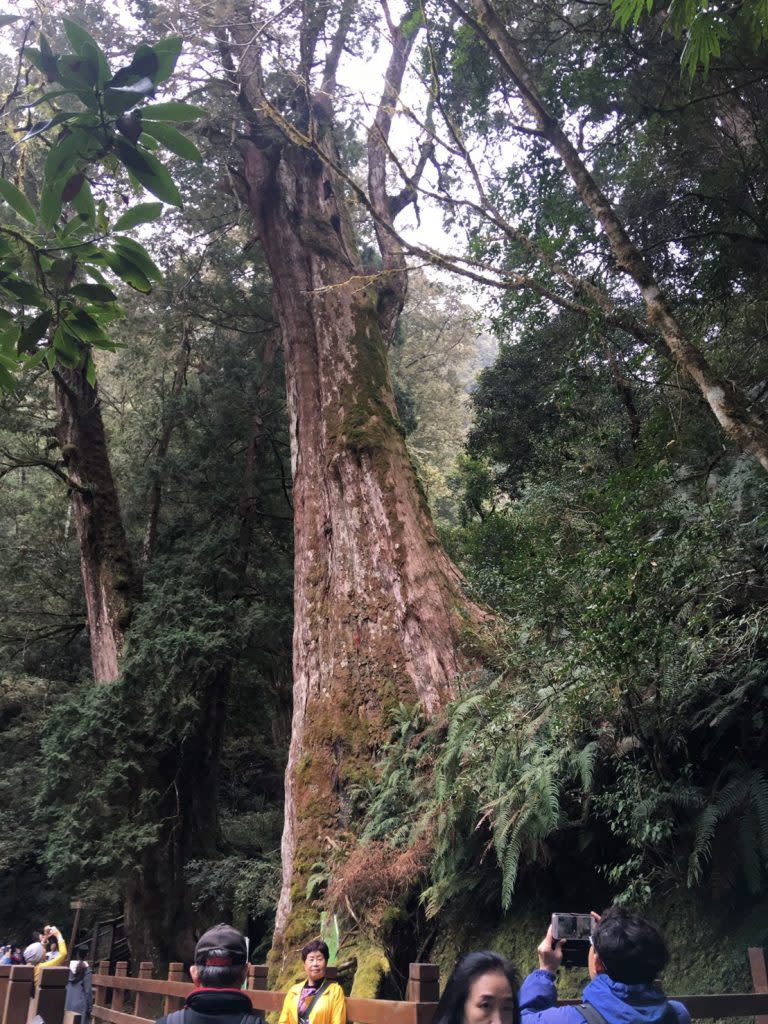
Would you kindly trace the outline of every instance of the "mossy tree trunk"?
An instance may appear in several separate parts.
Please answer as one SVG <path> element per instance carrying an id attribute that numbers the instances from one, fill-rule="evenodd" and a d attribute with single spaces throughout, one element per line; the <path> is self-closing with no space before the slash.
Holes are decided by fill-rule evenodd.
<path id="1" fill-rule="evenodd" d="M 352 789 L 369 775 L 385 735 L 388 709 L 398 702 L 419 702 L 436 713 L 452 695 L 457 674 L 477 669 L 481 659 L 473 639 L 486 623 L 486 614 L 464 595 L 460 574 L 442 549 L 410 460 L 396 412 L 387 362 L 387 346 L 402 308 L 407 280 L 403 256 L 385 225 L 413 195 L 386 196 L 384 167 L 391 119 L 414 35 L 410 11 L 398 27 L 390 23 L 392 54 L 381 104 L 368 138 L 370 209 L 377 211 L 382 268 L 373 275 L 363 267 L 350 225 L 345 178 L 333 140 L 335 69 L 352 16 L 353 4 L 342 4 L 326 56 L 322 83 L 312 96 L 308 90 L 317 39 L 312 20 L 313 4 L 304 4 L 300 68 L 289 124 L 264 93 L 256 46 L 238 48 L 221 39 L 225 62 L 239 74 L 249 127 L 242 170 L 249 205 L 273 280 L 276 312 L 283 338 L 292 454 L 295 549 L 294 700 L 282 846 L 283 881 L 277 914 L 273 962 L 285 964 L 319 927 L 317 907 L 307 906 L 306 883 L 312 867 L 354 836 L 359 816 Z"/>
<path id="2" fill-rule="evenodd" d="M 87 613 L 93 674 L 97 684 L 116 680 L 132 608 L 141 593 L 140 577 L 135 570 L 123 524 L 117 492 L 112 472 L 99 399 L 95 388 L 88 382 L 84 368 L 67 369 L 60 367 L 55 371 L 58 412 L 57 436 L 69 479 L 72 484 L 71 492 L 74 518 L 79 545 L 81 570 Z"/>

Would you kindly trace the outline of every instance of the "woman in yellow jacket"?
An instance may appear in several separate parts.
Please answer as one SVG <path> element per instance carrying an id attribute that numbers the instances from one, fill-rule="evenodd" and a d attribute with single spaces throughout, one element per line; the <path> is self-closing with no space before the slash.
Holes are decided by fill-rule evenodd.
<path id="1" fill-rule="evenodd" d="M 327 945 L 320 940 L 311 940 L 302 950 L 301 954 L 306 974 L 306 980 L 291 987 L 286 994 L 278 1024 L 346 1024 L 346 1008 L 344 995 L 339 983 L 328 981 L 325 976 L 329 952 Z"/>
<path id="2" fill-rule="evenodd" d="M 34 969 L 34 982 L 36 986 L 39 982 L 42 970 L 48 967 L 52 967 L 61 966 L 66 960 L 68 951 L 66 943 L 61 933 L 57 927 L 53 926 L 48 926 L 48 935 L 45 941 L 45 945 L 48 952 L 47 959 L 37 964 Z"/>

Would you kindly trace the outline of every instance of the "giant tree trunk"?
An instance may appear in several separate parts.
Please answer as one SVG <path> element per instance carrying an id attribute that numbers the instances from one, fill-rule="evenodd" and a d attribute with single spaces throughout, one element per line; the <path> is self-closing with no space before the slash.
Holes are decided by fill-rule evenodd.
<path id="1" fill-rule="evenodd" d="M 60 366 L 55 373 L 59 418 L 57 433 L 63 459 L 72 484 L 72 502 L 80 553 L 80 559 L 90 638 L 90 646 L 94 680 L 98 683 L 112 681 L 118 677 L 120 659 L 133 605 L 140 595 L 140 581 L 135 571 L 123 525 L 115 483 L 112 474 L 98 396 L 95 389 L 87 381 L 84 369 L 66 369 Z"/>
<path id="2" fill-rule="evenodd" d="M 452 694 L 456 675 L 480 664 L 478 637 L 486 615 L 463 594 L 461 577 L 439 543 L 397 419 L 380 323 L 379 291 L 365 277 L 347 225 L 341 186 L 313 152 L 287 142 L 266 147 L 258 140 L 245 144 L 245 174 L 251 211 L 273 277 L 276 311 L 283 335 L 291 437 L 295 531 L 294 710 L 286 786 L 282 889 L 276 918 L 276 952 L 289 953 L 318 927 L 317 914 L 302 908 L 306 880 L 313 862 L 327 858 L 331 846 L 355 829 L 348 788 L 366 776 L 385 733 L 387 711 L 395 702 L 418 702 L 436 712 Z"/>

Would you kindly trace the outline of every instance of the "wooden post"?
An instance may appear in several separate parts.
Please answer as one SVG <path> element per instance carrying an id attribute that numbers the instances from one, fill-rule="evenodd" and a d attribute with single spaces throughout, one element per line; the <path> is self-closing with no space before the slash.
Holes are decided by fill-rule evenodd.
<path id="1" fill-rule="evenodd" d="M 2 1019 L 6 996 L 10 978 L 11 965 L 0 965 L 0 1024 L 2 1024 Z"/>
<path id="2" fill-rule="evenodd" d="M 111 965 L 114 961 L 114 955 L 115 935 L 116 929 L 115 922 L 113 919 L 110 923 L 108 957 Z"/>
<path id="3" fill-rule="evenodd" d="M 112 991 L 112 999 L 111 1006 L 113 1010 L 123 1011 L 125 996 L 125 989 L 115 986 Z M 114 978 L 127 977 L 128 973 L 128 965 L 127 961 L 118 961 L 115 966 Z"/>
<path id="4" fill-rule="evenodd" d="M 62 1024 L 63 1020 L 69 969 L 61 967 L 48 967 L 41 971 L 31 1013 L 31 1018 L 38 1016 L 47 1024 Z"/>
<path id="5" fill-rule="evenodd" d="M 77 941 L 77 935 L 79 927 L 81 912 L 85 905 L 82 900 L 74 900 L 70 902 L 70 909 L 74 910 L 75 912 L 69 947 L 70 953 L 70 957 L 73 958 L 75 946 Z"/>
<path id="6" fill-rule="evenodd" d="M 247 987 L 252 990 L 261 991 L 267 991 L 268 985 L 268 969 L 267 965 L 257 965 L 251 964 L 248 969 Z"/>
<path id="7" fill-rule="evenodd" d="M 26 1024 L 29 1013 L 30 1003 L 30 997 L 34 976 L 34 968 L 30 966 L 18 966 L 11 966 L 4 1007 L 0 1008 L 0 1021 L 4 1024 Z"/>
<path id="8" fill-rule="evenodd" d="M 768 959 L 765 948 L 761 947 L 749 947 L 748 952 L 753 988 L 756 993 L 768 993 Z M 768 1024 L 768 1015 L 755 1016 L 755 1024 Z"/>
<path id="9" fill-rule="evenodd" d="M 181 983 L 184 980 L 183 975 L 184 964 L 177 962 L 173 962 L 169 964 L 168 975 L 168 981 Z M 167 1015 L 183 1006 L 184 1000 L 177 996 L 169 995 L 165 997 L 163 1008 L 163 1015 Z"/>
<path id="10" fill-rule="evenodd" d="M 95 926 L 91 941 L 88 959 L 91 965 L 95 965 L 98 952 L 98 947 L 100 928 L 100 923 L 97 922 Z"/>
<path id="11" fill-rule="evenodd" d="M 135 1001 L 134 1016 L 147 1018 L 150 1016 L 149 1001 L 151 997 L 151 993 L 141 992 L 137 992 Z M 153 962 L 140 962 L 138 974 L 138 979 L 151 979 L 153 972 Z"/>
<path id="12" fill-rule="evenodd" d="M 94 1005 L 101 1006 L 106 1005 L 107 997 L 107 986 L 103 986 L 99 984 L 94 983 Z M 108 975 L 109 971 L 110 965 L 108 960 L 100 960 L 98 966 L 97 973 L 100 975 Z"/>
<path id="13" fill-rule="evenodd" d="M 439 998 L 439 966 L 431 963 L 411 963 L 409 967 L 409 977 L 406 996 L 408 1002 L 437 1002 Z"/>

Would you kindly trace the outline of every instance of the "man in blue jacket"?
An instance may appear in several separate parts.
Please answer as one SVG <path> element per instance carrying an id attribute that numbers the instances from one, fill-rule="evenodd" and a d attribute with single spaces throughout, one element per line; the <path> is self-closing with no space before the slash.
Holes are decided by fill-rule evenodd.
<path id="1" fill-rule="evenodd" d="M 669 960 L 666 944 L 656 928 L 639 916 L 620 907 L 613 907 L 601 917 L 593 914 L 596 923 L 591 937 L 588 964 L 591 981 L 583 990 L 582 1005 L 557 1007 L 556 975 L 563 957 L 563 941 L 553 942 L 551 928 L 538 948 L 539 967 L 524 980 L 519 995 L 522 1024 L 641 1024 L 690 1024 L 690 1015 L 683 1004 L 667 999 L 655 980 Z"/>

